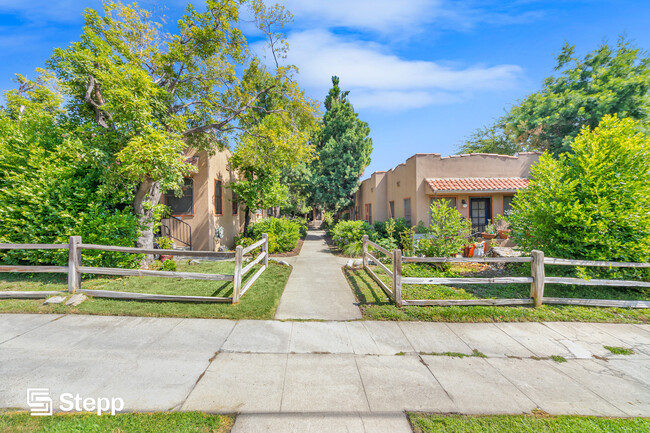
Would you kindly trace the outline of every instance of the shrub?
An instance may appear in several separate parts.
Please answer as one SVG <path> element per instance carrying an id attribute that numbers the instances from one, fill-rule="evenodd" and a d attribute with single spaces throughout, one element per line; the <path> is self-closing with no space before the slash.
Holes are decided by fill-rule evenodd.
<path id="1" fill-rule="evenodd" d="M 263 233 L 267 233 L 269 237 L 269 253 L 279 253 L 293 250 L 301 236 L 301 223 L 295 220 L 284 218 L 278 218 L 270 217 L 251 224 L 248 229 L 249 237 L 236 239 L 237 245 L 247 246 L 261 239 Z"/>
<path id="2" fill-rule="evenodd" d="M 322 218 L 321 230 L 322 229 L 328 231 L 334 224 L 334 218 L 332 212 L 324 212 Z"/>
<path id="3" fill-rule="evenodd" d="M 115 178 L 114 164 L 109 147 L 113 144 L 103 138 L 74 129 L 74 125 L 57 123 L 56 110 L 34 111 L 28 109 L 21 120 L 15 119 L 4 110 L 0 109 L 0 201 L 1 243 L 68 243 L 70 235 L 81 236 L 84 243 L 133 247 L 139 235 L 140 223 L 137 216 L 130 211 L 132 185 Z M 68 250 L 14 250 L 0 253 L 0 261 L 11 264 L 66 265 L 68 260 Z M 124 268 L 137 266 L 142 256 L 134 254 L 83 250 L 83 264 L 87 266 L 119 267 Z"/>
<path id="4" fill-rule="evenodd" d="M 638 125 L 631 119 L 619 119 L 615 116 L 605 116 L 599 126 L 592 131 L 585 127 L 572 145 L 573 153 L 561 155 L 557 160 L 545 153 L 531 169 L 532 178 L 529 187 L 515 196 L 508 218 L 512 232 L 510 237 L 525 251 L 536 249 L 543 250 L 546 256 L 559 258 L 632 262 L 650 262 L 650 249 L 648 245 L 650 232 L 650 138 L 639 131 Z M 593 268 L 586 269 L 594 275 L 600 271 Z M 618 269 L 607 272 L 623 274 L 624 270 Z"/>
<path id="5" fill-rule="evenodd" d="M 172 271 L 172 272 L 177 270 L 177 266 L 176 262 L 172 259 L 168 259 L 163 261 L 161 260 L 156 260 L 150 264 L 149 269 L 153 270 Z"/>
<path id="6" fill-rule="evenodd" d="M 419 241 L 415 250 L 416 254 L 420 254 L 429 257 L 448 257 L 459 253 L 468 242 L 468 238 L 471 232 L 471 222 L 463 218 L 458 211 L 449 207 L 445 201 L 434 201 L 430 207 L 431 217 L 431 223 L 426 232 L 427 237 Z"/>
<path id="7" fill-rule="evenodd" d="M 339 221 L 331 231 L 332 237 L 334 242 L 339 248 L 344 249 L 344 247 L 355 242 L 362 242 L 363 235 L 369 235 L 373 234 L 373 228 L 366 221 Z"/>

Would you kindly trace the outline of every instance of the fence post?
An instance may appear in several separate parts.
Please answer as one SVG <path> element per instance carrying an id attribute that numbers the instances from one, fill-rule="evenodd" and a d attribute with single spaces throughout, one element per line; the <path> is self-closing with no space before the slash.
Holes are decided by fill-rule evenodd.
<path id="1" fill-rule="evenodd" d="M 263 259 L 263 265 L 267 268 L 268 268 L 269 250 L 269 241 L 267 232 L 262 234 L 262 240 L 263 238 L 264 242 L 262 246 L 262 250 L 265 254 L 266 253 Z"/>
<path id="2" fill-rule="evenodd" d="M 393 252 L 393 287 L 392 287 L 395 305 L 399 307 L 402 306 L 401 290 L 402 270 L 402 251 L 399 249 L 395 249 Z"/>
<path id="3" fill-rule="evenodd" d="M 242 276 L 243 247 L 241 245 L 237 245 L 235 253 L 235 269 L 234 273 L 233 286 L 232 303 L 235 304 L 239 302 L 241 288 Z"/>
<path id="4" fill-rule="evenodd" d="M 368 264 L 368 260 L 367 256 L 368 252 L 368 244 L 369 236 L 367 235 L 363 235 L 362 242 L 362 246 L 363 250 L 362 257 L 363 268 L 367 270 Z"/>
<path id="5" fill-rule="evenodd" d="M 81 236 L 71 236 L 69 239 L 69 247 L 68 270 L 68 290 L 70 293 L 74 293 L 80 288 L 81 280 L 81 274 L 80 270 L 81 262 L 81 250 L 78 245 L 81 244 Z"/>
<path id="6" fill-rule="evenodd" d="M 531 284 L 531 291 L 530 295 L 534 300 L 535 307 L 539 307 L 542 305 L 544 290 L 545 269 L 544 264 L 544 252 L 537 250 L 533 250 L 531 253 L 532 260 L 531 265 L 531 274 L 533 281 Z"/>

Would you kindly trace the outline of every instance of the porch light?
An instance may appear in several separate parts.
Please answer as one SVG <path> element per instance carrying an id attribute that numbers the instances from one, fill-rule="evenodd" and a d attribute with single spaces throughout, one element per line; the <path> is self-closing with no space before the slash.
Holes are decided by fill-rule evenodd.
<path id="1" fill-rule="evenodd" d="M 467 206 L 467 201 L 464 199 L 462 199 L 461 203 L 463 208 L 467 208 L 468 204 Z"/>

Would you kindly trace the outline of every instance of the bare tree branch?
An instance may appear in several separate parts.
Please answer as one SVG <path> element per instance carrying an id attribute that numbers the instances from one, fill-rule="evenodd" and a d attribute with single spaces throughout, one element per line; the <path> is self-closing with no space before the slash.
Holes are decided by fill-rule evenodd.
<path id="1" fill-rule="evenodd" d="M 184 132 L 183 135 L 186 136 L 193 134 L 215 129 L 219 130 L 223 130 L 223 127 L 233 120 L 240 114 L 250 108 L 257 100 L 260 96 L 266 93 L 276 86 L 272 85 L 264 89 L 256 94 L 250 98 L 246 104 L 232 111 L 232 113 L 225 119 L 220 122 L 213 123 L 200 126 L 192 128 Z"/>
<path id="2" fill-rule="evenodd" d="M 103 98 L 101 94 L 101 90 L 98 84 L 92 75 L 89 75 L 89 82 L 84 98 L 85 102 L 89 104 L 93 108 L 95 112 L 95 120 L 98 124 L 104 128 L 108 129 L 109 127 L 107 120 L 112 122 L 112 116 L 106 111 L 100 108 L 104 103 Z M 96 96 L 100 99 L 99 103 L 95 102 L 92 98 L 93 90 Z"/>

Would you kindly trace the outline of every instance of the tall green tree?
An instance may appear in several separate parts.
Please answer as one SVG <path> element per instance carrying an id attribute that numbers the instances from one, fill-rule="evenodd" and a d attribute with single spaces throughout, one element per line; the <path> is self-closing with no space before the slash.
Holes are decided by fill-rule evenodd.
<path id="1" fill-rule="evenodd" d="M 277 84 L 276 78 L 267 71 L 265 67 L 254 61 L 244 75 L 243 87 L 251 94 L 275 84 L 284 88 L 279 92 L 262 95 L 248 111 L 240 116 L 239 123 L 245 132 L 238 135 L 230 164 L 231 168 L 237 171 L 240 179 L 229 186 L 244 206 L 244 236 L 248 234 L 251 211 L 284 205 L 289 198 L 289 184 L 283 181 L 284 174 L 296 170 L 299 165 L 310 162 L 313 158 L 314 149 L 308 140 L 317 127 L 317 107 L 315 102 L 307 99 L 294 81 L 287 79 Z"/>
<path id="2" fill-rule="evenodd" d="M 337 211 L 352 205 L 354 200 L 353 196 L 359 187 L 359 179 L 370 162 L 370 157 L 372 150 L 372 140 L 369 136 L 370 129 L 367 123 L 360 120 L 351 103 L 347 98 L 349 92 L 340 90 L 338 77 L 332 76 L 332 85 L 324 103 L 326 110 L 322 122 L 322 127 L 313 138 L 316 148 L 318 158 L 312 165 L 313 178 L 312 183 L 312 198 L 314 205 L 330 210 Z"/>
<path id="3" fill-rule="evenodd" d="M 647 122 L 649 114 L 650 66 L 650 57 L 621 37 L 615 48 L 605 44 L 581 58 L 575 56 L 575 47 L 566 43 L 557 57 L 557 65 L 554 69 L 561 74 L 544 79 L 542 90 L 530 95 L 511 109 L 506 119 L 508 133 L 520 147 L 543 151 L 547 150 L 554 154 L 570 151 L 571 143 L 585 126 L 591 129 L 595 128 L 606 114 L 613 114 Z"/>
<path id="4" fill-rule="evenodd" d="M 469 137 L 458 148 L 458 154 L 481 153 L 486 153 L 508 155 L 513 155 L 522 149 L 505 130 L 505 119 L 501 119 L 493 125 L 476 129 L 474 133 Z"/>
<path id="5" fill-rule="evenodd" d="M 68 110 L 80 124 L 86 124 L 93 134 L 109 143 L 117 172 L 135 187 L 132 206 L 143 227 L 137 245 L 143 247 L 152 247 L 155 208 L 163 191 L 172 188 L 178 189 L 182 180 L 193 168 L 184 162 L 184 155 L 191 150 L 212 152 L 229 147 L 234 137 L 261 137 L 270 146 L 284 147 L 296 143 L 286 139 L 286 128 L 274 129 L 287 119 L 283 110 L 271 111 L 262 125 L 242 120 L 249 113 L 259 108 L 258 100 L 295 91 L 295 85 L 290 80 L 290 66 L 276 66 L 270 72 L 255 66 L 258 62 L 249 50 L 241 29 L 240 14 L 242 7 L 250 8 L 258 27 L 279 53 L 287 47 L 281 44 L 276 48 L 279 29 L 288 17 L 280 7 L 266 8 L 261 0 L 207 0 L 203 12 L 188 4 L 174 34 L 163 32 L 162 20 L 134 4 L 129 6 L 110 1 L 105 3 L 103 14 L 91 9 L 85 12 L 85 25 L 80 40 L 63 49 L 56 49 L 49 63 L 64 89 L 69 101 Z M 252 152 L 241 152 L 239 162 L 253 156 Z M 255 85 L 261 81 L 265 82 L 263 88 Z M 300 104 L 298 98 L 289 98 Z"/>
<path id="6" fill-rule="evenodd" d="M 605 260 L 627 262 L 648 262 L 650 255 L 648 244 L 650 237 L 650 144 L 650 137 L 638 131 L 638 123 L 629 118 L 623 119 L 607 114 L 593 131 L 585 126 L 572 145 L 573 152 L 563 154 L 555 158 L 546 152 L 531 169 L 531 183 L 527 189 L 519 192 L 514 198 L 508 218 L 515 243 L 525 250 L 541 249 L 549 256 L 572 259 Z"/>

